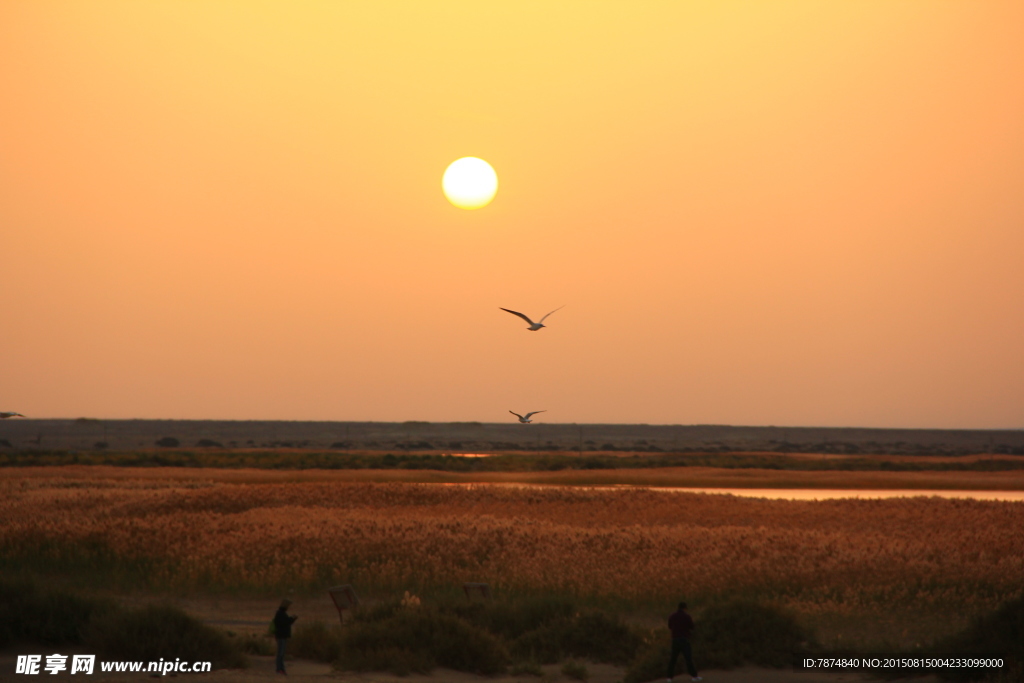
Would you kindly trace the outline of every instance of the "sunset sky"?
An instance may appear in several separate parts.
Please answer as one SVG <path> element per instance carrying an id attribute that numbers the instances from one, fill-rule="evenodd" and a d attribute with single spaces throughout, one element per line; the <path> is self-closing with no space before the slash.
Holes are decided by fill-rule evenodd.
<path id="1" fill-rule="evenodd" d="M 5 0 L 0 8 L 0 408 L 35 417 L 503 421 L 515 412 L 545 409 L 543 421 L 1024 429 L 1024 2 L 1012 1 L 686 2 L 61 2 Z M 501 183 L 493 203 L 472 212 L 454 207 L 441 192 L 441 177 L 449 163 L 467 155 L 488 160 Z M 564 304 L 537 333 L 499 307 L 539 316 Z"/>

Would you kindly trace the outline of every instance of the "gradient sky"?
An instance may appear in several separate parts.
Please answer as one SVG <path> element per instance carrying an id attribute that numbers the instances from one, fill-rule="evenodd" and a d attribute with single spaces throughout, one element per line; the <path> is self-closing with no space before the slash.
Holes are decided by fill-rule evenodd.
<path id="1" fill-rule="evenodd" d="M 0 408 L 38 417 L 501 421 L 516 412 L 545 409 L 544 421 L 971 428 L 1024 428 L 1024 3 L 1016 1 L 682 2 L 61 2 L 5 0 L 0 11 Z M 440 178 L 450 161 L 469 155 L 488 159 L 499 175 L 500 189 L 492 205 L 476 211 L 457 210 L 441 195 Z M 537 334 L 498 306 L 537 316 L 565 304 Z"/>

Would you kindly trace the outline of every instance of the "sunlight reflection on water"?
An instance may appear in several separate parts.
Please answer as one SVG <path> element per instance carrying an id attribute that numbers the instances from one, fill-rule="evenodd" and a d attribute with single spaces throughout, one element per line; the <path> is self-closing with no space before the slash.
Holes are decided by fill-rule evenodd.
<path id="1" fill-rule="evenodd" d="M 873 489 L 777 489 L 755 488 L 703 488 L 627 485 L 567 485 L 571 488 L 598 491 L 613 491 L 627 489 L 641 489 L 669 493 L 695 493 L 717 495 L 729 495 L 781 500 L 882 499 L 908 497 L 937 497 L 951 499 L 968 499 L 990 501 L 1024 502 L 1024 491 L 896 489 L 887 490 Z M 492 486 L 516 488 L 557 488 L 566 484 L 544 484 L 501 482 L 479 483 L 468 483 L 444 484 L 448 486 Z"/>
<path id="2" fill-rule="evenodd" d="M 751 489 L 731 488 L 727 489 L 703 488 L 647 487 L 653 490 L 672 492 L 680 492 L 736 495 L 734 496 L 792 500 L 823 500 L 856 498 L 857 499 L 878 499 L 908 497 L 932 497 L 1019 502 L 1024 501 L 1024 491 L 930 490 L 903 489 L 885 490 L 838 490 L 816 489 Z"/>

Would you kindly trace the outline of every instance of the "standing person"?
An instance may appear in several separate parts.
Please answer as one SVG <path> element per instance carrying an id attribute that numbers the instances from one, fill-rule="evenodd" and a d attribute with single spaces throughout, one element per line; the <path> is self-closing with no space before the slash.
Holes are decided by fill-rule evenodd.
<path id="1" fill-rule="evenodd" d="M 695 627 L 693 620 L 686 610 L 687 606 L 685 602 L 679 602 L 677 611 L 669 617 L 668 624 L 672 637 L 672 644 L 667 676 L 668 683 L 672 683 L 678 656 L 682 653 L 686 663 L 687 669 L 692 681 L 702 681 L 693 663 L 690 638 Z"/>
<path id="2" fill-rule="evenodd" d="M 277 641 L 276 672 L 280 674 L 286 674 L 284 663 L 287 641 L 291 636 L 291 629 L 293 622 L 299 617 L 287 615 L 287 611 L 292 602 L 287 599 L 283 599 L 273 619 L 275 634 Z"/>

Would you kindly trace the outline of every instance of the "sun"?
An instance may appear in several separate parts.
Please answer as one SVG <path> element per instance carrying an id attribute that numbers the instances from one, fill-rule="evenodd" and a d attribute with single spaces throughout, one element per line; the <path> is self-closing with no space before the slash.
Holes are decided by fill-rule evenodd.
<path id="1" fill-rule="evenodd" d="M 481 208 L 490 203 L 497 192 L 498 180 L 494 169 L 485 160 L 474 157 L 463 157 L 451 163 L 447 168 L 442 179 L 442 189 L 448 200 L 457 207 L 469 210 Z"/>

